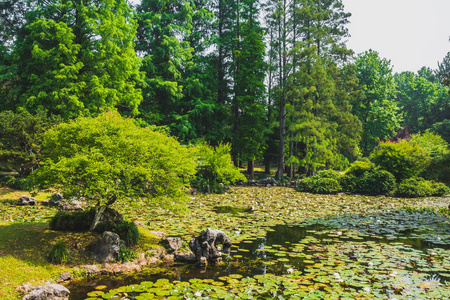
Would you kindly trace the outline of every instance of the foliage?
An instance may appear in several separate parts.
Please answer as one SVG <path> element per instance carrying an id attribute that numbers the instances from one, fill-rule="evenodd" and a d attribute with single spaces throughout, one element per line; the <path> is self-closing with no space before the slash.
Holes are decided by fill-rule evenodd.
<path id="1" fill-rule="evenodd" d="M 363 154 L 367 155 L 377 144 L 381 140 L 388 140 L 400 127 L 401 117 L 398 105 L 395 99 L 396 93 L 394 80 L 389 60 L 380 57 L 376 51 L 370 50 L 358 55 L 356 60 L 357 72 L 357 76 L 359 80 L 359 87 L 363 95 L 353 108 L 353 112 L 359 118 L 362 123 L 363 129 L 361 144 Z"/>
<path id="2" fill-rule="evenodd" d="M 87 2 L 58 0 L 45 2 L 30 0 L 28 8 L 29 12 L 24 15 L 26 21 L 20 29 L 11 48 L 12 53 L 7 74 L 2 82 L 7 84 L 6 100 L 14 103 L 14 108 L 25 108 L 33 112 L 43 108 L 66 119 L 73 118 L 82 115 L 86 116 L 99 114 L 106 109 L 112 110 L 116 108 L 125 113 L 137 114 L 137 108 L 142 99 L 141 92 L 136 86 L 141 83 L 143 74 L 138 71 L 140 60 L 134 50 L 134 41 L 136 34 L 136 23 L 133 19 L 133 13 L 125 0 L 109 0 L 103 1 L 95 0 Z"/>
<path id="3" fill-rule="evenodd" d="M 374 150 L 370 157 L 372 162 L 373 162 L 379 167 L 392 173 L 396 177 L 397 182 L 417 175 L 425 169 L 427 163 L 426 152 L 421 146 L 412 144 L 407 142 L 401 142 L 397 143 L 391 142 L 382 142 Z"/>
<path id="4" fill-rule="evenodd" d="M 115 225 L 112 229 L 113 232 L 119 235 L 120 239 L 124 241 L 127 246 L 137 245 L 140 235 L 137 227 L 133 222 L 129 222 L 125 221 L 123 222 Z"/>
<path id="5" fill-rule="evenodd" d="M 0 176 L 0 186 L 6 186 L 14 189 L 21 190 L 26 190 L 28 191 L 33 189 L 33 183 L 31 179 L 32 178 L 22 178 L 10 175 L 6 175 L 8 176 Z"/>
<path id="6" fill-rule="evenodd" d="M 334 170 L 328 169 L 324 169 L 326 170 L 321 170 L 317 172 L 316 176 L 320 178 L 331 178 L 337 180 L 338 182 L 342 175 L 338 172 Z"/>
<path id="7" fill-rule="evenodd" d="M 55 214 L 51 219 L 49 224 L 50 230 L 63 231 L 76 231 L 74 232 L 88 231 L 89 229 L 95 214 L 95 210 L 91 209 L 91 210 L 71 212 L 64 212 L 60 211 Z"/>
<path id="8" fill-rule="evenodd" d="M 135 251 L 131 249 L 125 247 L 121 247 L 119 251 L 118 261 L 125 262 L 131 261 L 137 257 L 137 255 Z"/>
<path id="9" fill-rule="evenodd" d="M 442 196 L 450 193 L 450 189 L 446 185 L 442 183 L 438 183 L 431 181 L 424 180 L 424 179 L 419 177 L 410 178 L 402 181 L 399 185 L 396 191 L 396 196 L 406 197 L 410 198 L 415 197 L 438 196 Z"/>
<path id="10" fill-rule="evenodd" d="M 394 191 L 395 187 L 395 177 L 389 172 L 381 169 L 371 168 L 371 169 L 357 176 L 351 173 L 348 173 L 341 178 L 340 182 L 342 187 L 344 191 L 354 193 L 369 195 L 386 195 L 390 194 Z"/>
<path id="11" fill-rule="evenodd" d="M 297 191 L 306 192 L 317 194 L 333 194 L 338 192 L 342 189 L 339 183 L 335 178 L 321 177 L 316 175 L 299 180 L 297 187 L 296 186 Z"/>
<path id="12" fill-rule="evenodd" d="M 26 111 L 15 113 L 11 111 L 4 111 L 0 112 L 0 163 L 2 168 L 18 172 L 20 177 L 24 177 L 30 174 L 32 170 L 38 168 L 41 158 L 41 153 L 43 135 L 45 131 L 52 126 L 60 122 L 60 118 L 55 116 L 48 117 L 46 111 L 40 110 L 36 114 L 32 114 Z"/>
<path id="13" fill-rule="evenodd" d="M 80 117 L 73 122 L 61 124 L 47 131 L 44 138 L 45 158 L 42 168 L 38 170 L 36 178 L 41 188 L 54 187 L 62 191 L 65 197 L 78 196 L 84 196 L 89 201 L 95 200 L 99 203 L 110 204 L 116 199 L 130 199 L 136 197 L 154 197 L 156 202 L 160 205 L 173 207 L 183 202 L 186 197 L 185 190 L 188 186 L 190 178 L 194 175 L 196 165 L 189 149 L 180 145 L 175 139 L 168 136 L 151 128 L 141 128 L 134 124 L 133 120 L 120 117 L 117 113 L 105 113 L 96 118 Z"/>
<path id="14" fill-rule="evenodd" d="M 70 256 L 70 253 L 67 244 L 63 241 L 58 241 L 53 245 L 49 251 L 48 258 L 50 262 L 57 264 L 59 264 L 67 262 Z"/>
<path id="15" fill-rule="evenodd" d="M 345 174 L 350 176 L 351 175 L 358 177 L 362 176 L 365 172 L 369 172 L 373 170 L 376 166 L 367 158 L 363 158 L 363 159 L 353 162 L 350 166 L 345 172 Z"/>
<path id="16" fill-rule="evenodd" d="M 245 176 L 239 172 L 239 169 L 233 166 L 230 153 L 232 147 L 228 144 L 219 144 L 216 148 L 203 143 L 200 143 L 195 146 L 197 155 L 198 168 L 196 177 L 192 182 L 193 186 L 201 191 L 219 192 L 223 192 L 224 187 L 228 186 L 239 180 L 246 180 Z"/>
<path id="17" fill-rule="evenodd" d="M 445 184 L 450 185 L 450 153 L 446 154 L 440 158 L 432 160 L 430 164 L 423 174 L 428 179 L 430 179 L 445 183 Z"/>

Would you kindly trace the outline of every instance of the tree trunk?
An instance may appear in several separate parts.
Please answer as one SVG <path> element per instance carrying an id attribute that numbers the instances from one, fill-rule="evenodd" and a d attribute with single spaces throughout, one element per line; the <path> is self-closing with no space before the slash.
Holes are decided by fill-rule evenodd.
<path id="1" fill-rule="evenodd" d="M 267 157 L 264 157 L 265 170 L 265 174 L 271 175 L 270 174 L 270 163 L 271 161 L 269 156 L 265 156 Z"/>
<path id="2" fill-rule="evenodd" d="M 92 231 L 94 231 L 100 221 L 101 218 L 104 211 L 105 211 L 106 207 L 105 205 L 102 205 L 97 207 L 94 219 L 89 230 Z"/>
<path id="3" fill-rule="evenodd" d="M 252 180 L 254 179 L 254 160 L 249 160 L 248 163 L 247 167 L 247 171 L 249 175 Z"/>

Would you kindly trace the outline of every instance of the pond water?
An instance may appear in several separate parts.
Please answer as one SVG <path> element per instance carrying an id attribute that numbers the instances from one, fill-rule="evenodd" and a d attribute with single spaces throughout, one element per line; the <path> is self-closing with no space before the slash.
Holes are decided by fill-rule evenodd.
<path id="1" fill-rule="evenodd" d="M 448 219 L 441 219 L 437 216 L 430 217 L 422 216 L 424 220 L 432 218 L 418 227 L 415 222 L 422 217 L 411 218 L 410 224 L 394 222 L 396 218 L 401 219 L 401 213 L 374 216 L 367 218 L 354 215 L 319 221 L 315 224 L 295 225 L 279 225 L 265 228 L 266 233 L 264 237 L 250 237 L 233 246 L 230 255 L 224 256 L 222 265 L 204 267 L 182 264 L 171 266 L 162 265 L 157 268 L 150 268 L 138 273 L 116 277 L 100 277 L 88 279 L 70 286 L 71 299 L 143 299 L 161 298 L 180 299 L 196 299 L 208 296 L 220 299 L 232 298 L 269 299 L 280 297 L 295 299 L 320 299 L 325 297 L 341 296 L 353 298 L 390 298 L 393 294 L 406 299 L 443 299 L 450 294 L 450 229 Z M 243 213 L 230 208 L 215 209 L 221 213 Z M 395 226 L 390 229 L 385 222 Z"/>

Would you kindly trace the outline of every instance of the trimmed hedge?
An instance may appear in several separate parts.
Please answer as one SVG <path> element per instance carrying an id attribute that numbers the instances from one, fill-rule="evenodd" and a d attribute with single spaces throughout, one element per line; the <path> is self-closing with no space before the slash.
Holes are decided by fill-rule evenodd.
<path id="1" fill-rule="evenodd" d="M 352 193 L 356 193 L 368 195 L 385 195 L 390 194 L 394 191 L 395 187 L 395 178 L 390 172 L 383 170 L 377 169 L 373 169 L 370 171 L 368 171 L 357 177 L 351 174 L 343 176 L 340 181 L 343 191 Z"/>
<path id="2" fill-rule="evenodd" d="M 317 176 L 308 177 L 300 180 L 297 186 L 297 191 L 313 193 L 320 194 L 334 194 L 340 191 L 341 187 L 337 179 L 331 178 L 324 178 Z"/>

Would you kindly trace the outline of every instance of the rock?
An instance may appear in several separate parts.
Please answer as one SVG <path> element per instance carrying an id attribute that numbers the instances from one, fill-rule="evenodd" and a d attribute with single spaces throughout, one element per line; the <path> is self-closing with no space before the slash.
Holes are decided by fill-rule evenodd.
<path id="1" fill-rule="evenodd" d="M 100 270 L 98 266 L 96 265 L 84 265 L 82 266 L 81 266 L 86 272 L 87 275 L 94 275 L 100 272 Z"/>
<path id="2" fill-rule="evenodd" d="M 113 232 L 105 231 L 100 238 L 92 242 L 87 248 L 89 252 L 94 258 L 97 262 L 112 262 L 117 260 L 119 255 L 120 248 L 121 242 L 119 236 Z"/>
<path id="3" fill-rule="evenodd" d="M 149 232 L 157 237 L 161 238 L 161 239 L 165 238 L 166 233 L 162 232 L 152 231 Z"/>
<path id="4" fill-rule="evenodd" d="M 84 210 L 81 205 L 81 201 L 73 199 L 72 198 L 70 202 L 64 201 L 59 202 L 58 206 L 58 210 L 61 211 L 80 211 Z"/>
<path id="5" fill-rule="evenodd" d="M 132 222 L 138 227 L 144 227 L 144 226 L 141 222 L 137 221 Z"/>
<path id="6" fill-rule="evenodd" d="M 70 280 L 72 276 L 71 277 L 71 273 L 67 272 L 64 272 L 60 274 L 60 277 L 61 281 L 68 281 Z"/>
<path id="7" fill-rule="evenodd" d="M 47 284 L 49 285 L 33 287 L 28 295 L 25 296 L 21 299 L 26 300 L 64 300 L 69 299 L 69 295 L 70 291 L 65 287 L 61 285 L 57 284 Z"/>
<path id="8" fill-rule="evenodd" d="M 18 205 L 36 205 L 37 203 L 36 199 L 32 197 L 25 195 L 23 195 L 18 201 Z"/>
<path id="9" fill-rule="evenodd" d="M 97 228 L 101 229 L 102 228 L 113 228 L 115 225 L 123 222 L 123 216 L 117 211 L 109 207 L 106 207 L 101 215 L 100 219 L 97 225 Z"/>
<path id="10" fill-rule="evenodd" d="M 187 252 L 189 253 L 175 253 L 174 255 L 175 261 L 180 262 L 192 263 L 196 262 L 196 258 L 194 254 L 191 252 Z"/>
<path id="11" fill-rule="evenodd" d="M 223 231 L 219 230 L 214 230 L 209 228 L 202 231 L 198 237 L 192 238 L 189 244 L 190 249 L 194 254 L 196 258 L 198 263 L 204 264 L 207 262 L 216 263 L 221 261 L 221 254 L 217 247 L 216 243 L 222 244 L 224 254 L 230 252 L 231 242 L 227 235 Z"/>
<path id="12" fill-rule="evenodd" d="M 50 205 L 56 205 L 56 206 L 60 204 L 60 202 L 64 201 L 64 198 L 62 194 L 58 192 L 58 193 L 53 194 L 50 199 L 49 202 Z"/>
<path id="13" fill-rule="evenodd" d="M 266 186 L 276 186 L 277 184 L 277 183 L 274 178 L 266 178 L 259 181 L 259 184 Z"/>
<path id="14" fill-rule="evenodd" d="M 163 261 L 166 262 L 170 263 L 175 261 L 175 256 L 172 254 L 168 254 L 163 257 Z"/>
<path id="15" fill-rule="evenodd" d="M 41 205 L 44 206 L 49 206 L 50 204 L 48 200 L 43 200 L 45 201 L 41 201 Z"/>
<path id="16" fill-rule="evenodd" d="M 250 186 L 256 186 L 257 184 L 258 183 L 254 180 L 249 180 L 247 184 Z"/>
<path id="17" fill-rule="evenodd" d="M 237 186 L 243 186 L 245 184 L 244 180 L 240 179 L 236 181 L 235 184 Z"/>
<path id="18" fill-rule="evenodd" d="M 168 237 L 170 238 L 165 238 L 160 241 L 161 245 L 167 249 L 171 252 L 175 252 L 180 248 L 181 248 L 183 242 L 181 238 L 179 237 Z"/>

